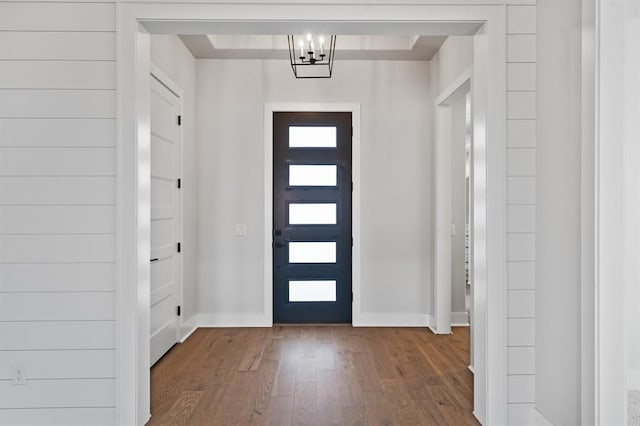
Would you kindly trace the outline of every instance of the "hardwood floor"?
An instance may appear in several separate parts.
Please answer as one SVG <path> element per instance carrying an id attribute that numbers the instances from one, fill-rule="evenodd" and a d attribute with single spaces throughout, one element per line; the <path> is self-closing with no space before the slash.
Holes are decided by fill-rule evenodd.
<path id="1" fill-rule="evenodd" d="M 275 326 L 270 328 L 199 329 L 182 344 L 177 345 L 151 369 L 151 425 L 450 425 L 479 425 L 472 414 L 473 377 L 467 368 L 469 361 L 469 328 L 455 328 L 451 336 L 434 335 L 424 328 L 353 328 L 349 326 Z"/>

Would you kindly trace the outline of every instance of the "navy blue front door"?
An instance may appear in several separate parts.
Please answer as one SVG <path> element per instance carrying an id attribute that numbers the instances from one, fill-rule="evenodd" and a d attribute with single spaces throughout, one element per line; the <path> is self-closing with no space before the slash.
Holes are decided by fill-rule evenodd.
<path id="1" fill-rule="evenodd" d="M 351 323 L 352 301 L 351 278 L 352 229 L 351 216 L 352 190 L 351 165 L 352 113 L 338 112 L 275 112 L 273 118 L 273 225 L 274 323 Z"/>

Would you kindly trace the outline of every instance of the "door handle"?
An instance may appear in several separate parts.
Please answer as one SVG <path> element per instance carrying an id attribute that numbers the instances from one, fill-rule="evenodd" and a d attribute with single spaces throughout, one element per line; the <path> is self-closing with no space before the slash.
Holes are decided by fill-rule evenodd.
<path id="1" fill-rule="evenodd" d="M 149 262 L 154 262 L 159 260 L 159 258 L 154 258 L 149 260 L 151 261 Z"/>
<path id="2" fill-rule="evenodd" d="M 275 242 L 275 247 L 278 248 L 283 248 L 287 246 L 287 244 L 282 242 Z"/>

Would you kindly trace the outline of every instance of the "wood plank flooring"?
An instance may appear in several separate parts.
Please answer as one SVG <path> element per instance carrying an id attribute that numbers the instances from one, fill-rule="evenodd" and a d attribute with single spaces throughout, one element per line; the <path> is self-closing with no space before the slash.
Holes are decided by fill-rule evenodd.
<path id="1" fill-rule="evenodd" d="M 151 419 L 149 425 L 478 425 L 472 414 L 473 377 L 467 368 L 469 361 L 469 328 L 455 328 L 451 336 L 434 335 L 425 328 L 353 328 L 349 326 L 275 326 L 271 328 L 200 328 L 182 344 L 177 345 L 151 369 Z"/>

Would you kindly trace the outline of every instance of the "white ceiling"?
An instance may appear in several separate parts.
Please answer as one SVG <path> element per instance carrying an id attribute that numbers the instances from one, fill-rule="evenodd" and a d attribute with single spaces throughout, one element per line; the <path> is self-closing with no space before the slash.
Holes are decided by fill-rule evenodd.
<path id="1" fill-rule="evenodd" d="M 440 47 L 447 37 L 443 35 L 340 35 L 336 37 L 336 45 L 335 56 L 336 60 L 430 60 Z M 287 35 L 251 35 L 229 34 L 207 35 L 192 34 L 179 36 L 185 45 L 196 58 L 219 59 L 289 59 Z"/>

